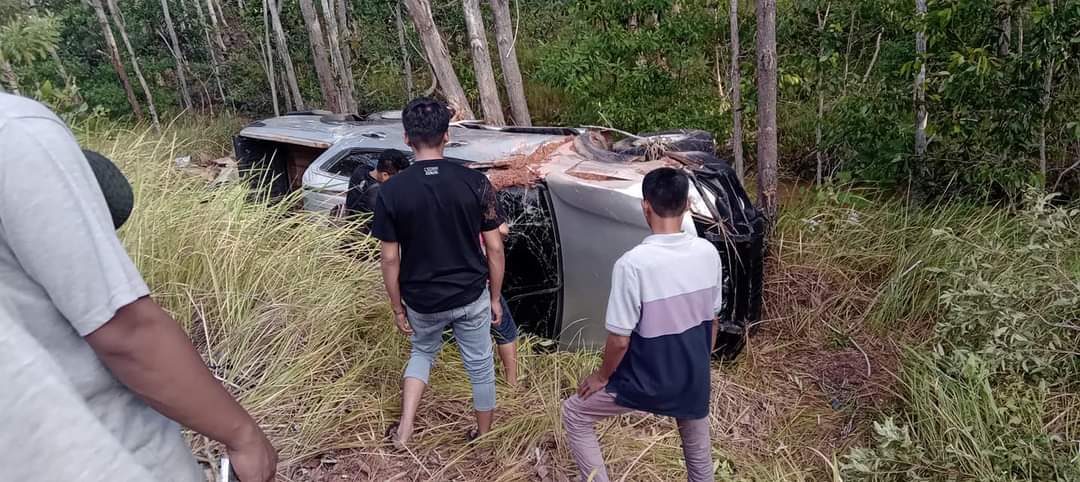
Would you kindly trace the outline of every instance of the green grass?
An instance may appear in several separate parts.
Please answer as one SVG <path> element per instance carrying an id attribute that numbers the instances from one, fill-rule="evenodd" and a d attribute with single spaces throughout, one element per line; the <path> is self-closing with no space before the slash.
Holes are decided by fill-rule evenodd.
<path id="1" fill-rule="evenodd" d="M 381 440 L 383 430 L 398 414 L 399 381 L 409 346 L 390 321 L 377 264 L 368 260 L 376 248 L 371 239 L 351 244 L 353 230 L 286 207 L 250 203 L 242 186 L 213 186 L 172 168 L 173 157 L 195 154 L 211 158 L 226 154 L 240 119 L 182 119 L 159 134 L 106 123 L 75 127 L 82 143 L 117 160 L 134 184 L 137 209 L 120 235 L 160 302 L 182 323 L 214 372 L 266 428 L 282 455 L 281 474 L 296 481 L 318 456 L 334 453 L 341 460 L 336 469 L 380 480 L 402 474 L 421 480 L 534 480 L 575 473 L 559 421 L 559 403 L 600 360 L 596 353 L 546 353 L 535 348 L 540 341 L 526 336 L 521 346 L 524 388 L 516 391 L 499 382 L 496 430 L 475 446 L 464 446 L 463 436 L 470 423 L 471 390 L 455 349 L 449 345 L 440 357 L 421 409 L 413 452 L 392 454 Z M 839 480 L 851 448 L 873 446 L 881 439 L 871 424 L 893 414 L 909 428 L 920 446 L 963 469 L 948 473 L 932 465 L 913 469 L 929 480 L 948 480 L 948 474 L 987 474 L 977 455 L 1001 427 L 993 392 L 979 391 L 922 362 L 933 347 L 938 324 L 952 312 L 940 299 L 952 287 L 947 274 L 978 246 L 997 239 L 1023 244 L 1025 219 L 1007 211 L 968 205 L 941 205 L 918 209 L 875 192 L 844 188 L 816 191 L 793 189 L 786 195 L 767 275 L 766 322 L 737 362 L 714 368 L 714 452 L 720 480 L 786 481 Z M 685 476 L 674 422 L 656 417 L 629 414 L 600 426 L 610 472 L 616 480 L 676 480 Z M 1038 420 L 1069 436 L 1078 426 L 1080 399 L 1067 386 L 1035 399 L 1023 419 L 1032 434 Z M 194 436 L 196 454 L 210 459 L 217 446 Z M 1064 271 L 1080 264 L 1080 256 L 1070 251 L 1059 262 Z"/>

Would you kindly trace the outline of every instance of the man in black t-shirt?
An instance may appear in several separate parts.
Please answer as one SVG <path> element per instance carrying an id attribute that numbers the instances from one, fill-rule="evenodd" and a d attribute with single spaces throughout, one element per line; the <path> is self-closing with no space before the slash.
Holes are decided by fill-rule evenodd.
<path id="1" fill-rule="evenodd" d="M 345 202 L 345 216 L 353 216 L 363 213 L 373 213 L 380 186 L 393 176 L 410 166 L 408 158 L 401 151 L 394 149 L 388 149 L 379 153 L 377 164 L 373 167 L 366 162 L 359 164 L 351 174 Z"/>
<path id="2" fill-rule="evenodd" d="M 382 185 L 377 199 L 372 234 L 381 241 L 382 269 L 386 288 L 399 330 L 411 337 L 411 355 L 404 375 L 401 420 L 386 431 L 397 447 L 405 446 L 411 437 L 416 413 L 434 360 L 443 345 L 442 333 L 447 326 L 452 327 L 473 391 L 477 427 L 467 435 L 470 440 L 490 430 L 495 403 L 494 366 L 490 328 L 501 323 L 501 292 L 504 264 L 504 247 L 498 228 L 503 223 L 494 188 L 482 173 L 444 159 L 443 152 L 448 139 L 450 113 L 443 103 L 427 98 L 417 98 L 402 111 L 406 143 L 415 151 L 415 164 Z M 487 255 L 480 249 L 482 240 Z"/>

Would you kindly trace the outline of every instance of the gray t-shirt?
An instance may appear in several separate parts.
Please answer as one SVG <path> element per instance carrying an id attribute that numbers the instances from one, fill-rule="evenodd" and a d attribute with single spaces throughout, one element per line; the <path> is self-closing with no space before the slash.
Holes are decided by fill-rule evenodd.
<path id="1" fill-rule="evenodd" d="M 108 322 L 119 309 L 150 293 L 117 237 L 100 188 L 75 139 L 65 125 L 45 107 L 29 99 L 0 93 L 0 388 L 0 480 L 140 481 L 145 480 L 193 482 L 205 479 L 182 437 L 179 426 L 152 409 L 110 373 L 83 338 Z"/>

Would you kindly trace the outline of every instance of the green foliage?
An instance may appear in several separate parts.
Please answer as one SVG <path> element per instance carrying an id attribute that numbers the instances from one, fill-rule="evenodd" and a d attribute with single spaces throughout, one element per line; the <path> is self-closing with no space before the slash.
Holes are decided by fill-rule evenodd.
<path id="1" fill-rule="evenodd" d="M 1080 362 L 1075 355 L 1080 347 L 1080 270 L 1080 210 L 1052 205 L 1052 197 L 1028 194 L 1028 208 L 1018 214 L 1019 231 L 989 231 L 978 237 L 960 236 L 948 229 L 937 229 L 932 235 L 946 242 L 964 247 L 968 254 L 953 264 L 928 269 L 928 275 L 939 276 L 946 289 L 939 299 L 944 311 L 936 324 L 931 351 L 910 351 L 902 376 L 906 406 L 899 418 L 889 417 L 875 425 L 877 447 L 852 450 L 843 467 L 849 480 L 970 480 L 993 481 L 1028 480 L 1077 480 L 1080 476 L 1076 449 L 1069 440 L 1077 406 L 1053 402 L 1073 396 L 1080 371 Z"/>
<path id="2" fill-rule="evenodd" d="M 727 22 L 710 2 L 700 1 L 678 2 L 678 8 L 670 1 L 641 0 L 628 2 L 620 0 L 591 0 L 575 2 L 570 6 L 568 17 L 573 23 L 573 33 L 545 47 L 537 67 L 537 80 L 564 90 L 572 98 L 566 121 L 607 124 L 634 130 L 654 130 L 676 127 L 690 127 L 721 131 L 726 130 L 729 107 L 717 91 L 714 70 L 717 60 L 715 45 L 723 40 L 718 36 L 720 24 Z"/>
<path id="3" fill-rule="evenodd" d="M 0 26 L 0 56 L 15 64 L 28 64 L 38 59 L 46 57 L 51 49 L 55 48 L 59 39 L 59 35 L 56 20 L 51 16 L 25 15 L 16 17 Z"/>

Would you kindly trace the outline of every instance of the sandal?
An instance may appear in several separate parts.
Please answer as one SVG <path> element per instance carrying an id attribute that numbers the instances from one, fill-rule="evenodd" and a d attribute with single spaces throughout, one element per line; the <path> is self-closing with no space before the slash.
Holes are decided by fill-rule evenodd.
<path id="1" fill-rule="evenodd" d="M 479 429 L 475 427 L 470 429 L 466 433 L 466 439 L 467 443 L 471 443 L 478 439 L 480 435 L 478 430 Z"/>

